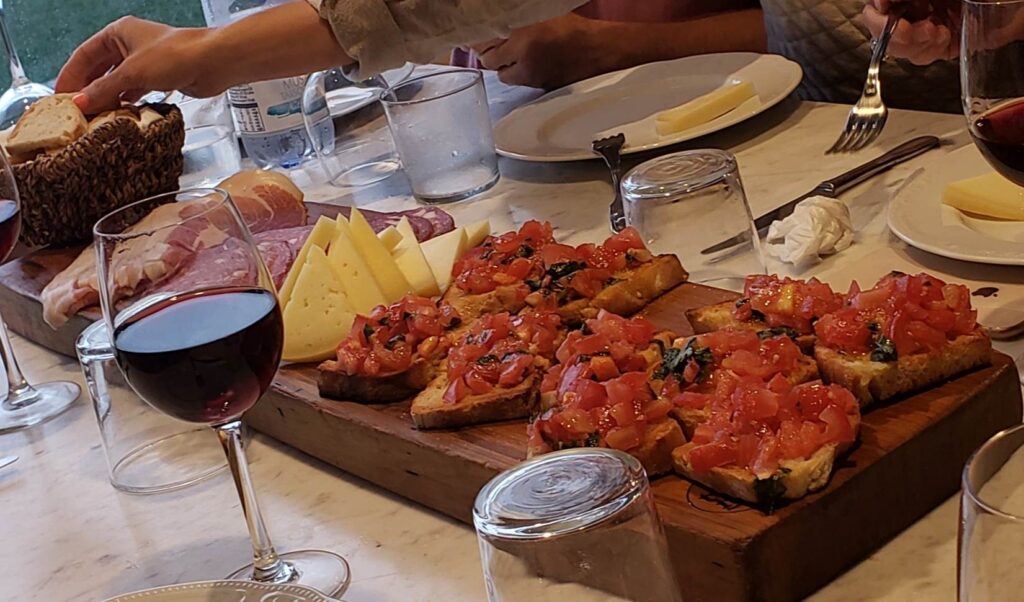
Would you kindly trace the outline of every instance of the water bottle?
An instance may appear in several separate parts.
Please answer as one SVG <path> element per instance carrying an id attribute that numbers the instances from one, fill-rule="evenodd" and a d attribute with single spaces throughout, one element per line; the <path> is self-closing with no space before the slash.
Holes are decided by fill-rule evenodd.
<path id="1" fill-rule="evenodd" d="M 261 168 L 279 167 L 287 169 L 298 165 L 314 151 L 304 124 L 301 104 L 306 76 L 294 77 L 243 84 L 229 89 L 227 95 L 233 120 L 247 154 Z M 265 9 L 284 4 L 291 0 L 202 0 L 202 6 L 207 24 L 212 27 L 226 25 Z"/>

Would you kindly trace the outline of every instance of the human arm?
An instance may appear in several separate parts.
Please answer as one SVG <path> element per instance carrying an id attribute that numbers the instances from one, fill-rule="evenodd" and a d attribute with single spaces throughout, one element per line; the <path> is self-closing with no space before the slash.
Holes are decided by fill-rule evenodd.
<path id="1" fill-rule="evenodd" d="M 506 83 L 551 89 L 595 75 L 650 62 L 707 53 L 741 51 L 764 52 L 766 43 L 761 9 L 748 9 L 702 17 L 684 21 L 660 23 L 635 23 L 594 20 L 571 14 L 516 30 L 506 39 L 491 40 L 474 46 L 485 68 L 498 70 L 500 79 Z"/>
<path id="2" fill-rule="evenodd" d="M 959 52 L 959 36 L 960 18 L 958 5 L 949 6 L 941 1 L 933 2 L 918 0 L 869 0 L 865 5 L 862 15 L 863 22 L 874 38 L 878 38 L 885 26 L 889 13 L 897 3 L 910 4 L 907 16 L 901 19 L 893 33 L 888 50 L 889 55 L 898 58 L 904 58 L 917 65 L 926 65 L 941 60 L 950 60 L 956 58 Z"/>

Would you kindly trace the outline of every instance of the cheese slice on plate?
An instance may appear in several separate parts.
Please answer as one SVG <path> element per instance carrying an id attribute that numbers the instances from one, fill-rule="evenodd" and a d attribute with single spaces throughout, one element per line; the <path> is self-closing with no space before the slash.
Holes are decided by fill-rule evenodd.
<path id="1" fill-rule="evenodd" d="M 351 229 L 352 240 L 370 268 L 370 273 L 377 282 L 388 303 L 392 303 L 399 300 L 413 290 L 396 264 L 391 252 L 377 236 L 362 214 L 357 209 L 352 209 L 349 222 Z"/>
<path id="2" fill-rule="evenodd" d="M 278 294 L 280 308 L 286 309 L 299 274 L 306 262 L 311 248 L 315 246 L 325 250 L 335 234 L 335 221 L 322 216 L 318 220 L 299 252 Z"/>
<path id="3" fill-rule="evenodd" d="M 333 357 L 338 345 L 349 333 L 356 316 L 342 285 L 335 274 L 325 253 L 319 246 L 310 248 L 306 262 L 302 265 L 292 293 L 292 299 L 283 314 L 285 337 L 282 359 L 293 362 L 306 362 L 319 361 Z"/>
<path id="4" fill-rule="evenodd" d="M 389 252 L 393 252 L 395 248 L 402 240 L 402 236 L 394 226 L 389 226 L 377 234 L 378 237 Z"/>
<path id="5" fill-rule="evenodd" d="M 1024 221 L 1024 189 L 994 171 L 980 176 L 954 182 L 947 186 L 943 195 L 943 203 L 965 212 L 1005 220 Z"/>
<path id="6" fill-rule="evenodd" d="M 377 305 L 387 305 L 388 302 L 373 275 L 370 267 L 359 252 L 353 239 L 349 223 L 345 218 L 339 215 L 336 224 L 336 232 L 328 251 L 328 258 L 331 266 L 344 288 L 349 300 L 358 314 L 368 315 Z"/>
<path id="7" fill-rule="evenodd" d="M 692 100 L 677 107 L 663 112 L 657 115 L 656 124 L 658 135 L 665 136 L 680 132 L 709 122 L 733 110 L 757 94 L 751 82 L 739 82 L 729 84 L 710 93 Z"/>
<path id="8" fill-rule="evenodd" d="M 417 295 L 428 297 L 439 295 L 440 291 L 435 277 L 423 253 L 420 243 L 418 242 L 407 218 L 403 217 L 396 228 L 403 238 L 394 251 L 394 257 L 396 264 L 408 281 Z"/>
<path id="9" fill-rule="evenodd" d="M 466 227 L 467 239 L 467 249 L 473 248 L 481 244 L 491 232 L 491 228 L 489 220 L 482 220 Z"/>
<path id="10" fill-rule="evenodd" d="M 432 270 L 438 285 L 442 291 L 446 290 L 452 281 L 452 272 L 455 262 L 466 252 L 468 239 L 465 228 L 459 227 L 452 231 L 424 242 L 421 247 L 428 263 Z"/>

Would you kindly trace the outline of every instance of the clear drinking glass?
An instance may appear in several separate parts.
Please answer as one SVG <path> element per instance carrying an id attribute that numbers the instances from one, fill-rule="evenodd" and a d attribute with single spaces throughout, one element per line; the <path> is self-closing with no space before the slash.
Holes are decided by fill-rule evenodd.
<path id="1" fill-rule="evenodd" d="M 22 65 L 6 22 L 6 16 L 7 10 L 2 0 L 0 0 L 0 34 L 8 60 L 11 79 L 11 85 L 0 97 L 0 129 L 5 129 L 12 126 L 28 108 L 32 104 L 40 98 L 52 95 L 55 91 L 47 86 L 32 81 L 28 79 Z"/>
<path id="2" fill-rule="evenodd" d="M 396 70 L 363 82 L 354 82 L 348 79 L 340 67 L 311 74 L 307 81 L 303 96 L 302 111 L 308 133 L 322 168 L 329 183 L 339 187 L 364 186 L 380 181 L 399 171 L 401 167 L 379 98 L 390 77 L 405 79 L 411 70 L 411 64 L 409 69 Z"/>
<path id="3" fill-rule="evenodd" d="M 444 203 L 465 199 L 487 190 L 496 184 L 500 177 L 494 143 L 486 93 L 481 72 L 469 69 L 456 69 L 416 77 L 387 88 L 381 98 L 391 132 L 414 196 L 425 203 Z"/>
<path id="4" fill-rule="evenodd" d="M 215 434 L 203 426 L 176 420 L 156 411 L 141 400 L 124 380 L 117 366 L 106 323 L 101 320 L 84 329 L 76 341 L 76 352 L 84 374 L 98 425 L 102 444 L 108 464 L 109 480 L 114 488 L 131 494 L 152 494 L 177 490 L 200 482 L 224 470 L 227 466 Z"/>
<path id="5" fill-rule="evenodd" d="M 967 462 L 962 476 L 961 513 L 959 529 L 958 577 L 959 601 L 964 602 L 998 602 L 1021 599 L 1024 588 L 1024 572 L 1020 569 L 1024 561 L 1024 425 L 1001 431 L 979 448 Z"/>
<path id="6" fill-rule="evenodd" d="M 623 180 L 622 189 L 627 224 L 637 228 L 653 253 L 673 253 L 679 256 L 690 273 L 690 281 L 732 290 L 742 291 L 746 275 L 766 272 L 760 240 L 753 221 L 735 158 L 725 151 L 709 149 L 685 151 L 659 157 L 640 164 L 629 172 Z M 731 237 L 736 243 L 712 254 L 703 251 Z"/>
<path id="7" fill-rule="evenodd" d="M 646 475 L 640 463 L 630 455 L 610 449 L 580 448 L 546 454 L 498 475 L 481 490 L 474 505 L 474 522 L 477 532 L 488 598 L 492 602 L 545 602 L 630 600 L 640 602 L 670 602 L 682 600 L 669 558 L 663 529 L 657 516 Z"/>
<path id="8" fill-rule="evenodd" d="M 282 319 L 272 279 L 243 220 L 228 194 L 218 189 L 195 189 L 161 195 L 124 207 L 101 218 L 94 227 L 100 295 L 105 322 L 112 335 L 115 358 L 127 383 L 150 405 L 178 419 L 213 426 L 224 449 L 241 501 L 253 545 L 253 563 L 227 577 L 277 583 L 300 583 L 330 595 L 344 591 L 349 581 L 348 565 L 340 555 L 318 549 L 276 554 L 260 512 L 243 445 L 241 416 L 256 403 L 270 385 L 280 362 L 283 343 Z M 173 278 L 147 286 L 146 279 L 162 271 L 175 274 Z"/>
<path id="9" fill-rule="evenodd" d="M 214 186 L 224 179 L 238 172 L 241 166 L 241 153 L 234 129 L 231 125 L 211 124 L 186 128 L 184 144 L 182 148 L 183 162 L 183 171 L 179 182 L 182 187 L 197 187 Z"/>
<path id="10" fill-rule="evenodd" d="M 6 327 L 0 314 L 0 359 L 6 369 L 7 393 L 0 406 L 0 433 L 21 429 L 43 422 L 58 415 L 68 408 L 80 396 L 80 389 L 76 383 L 59 381 L 30 385 L 20 370 Z M 0 152 L 0 264 L 7 260 L 17 242 L 21 231 L 20 198 L 15 179 L 5 153 Z"/>

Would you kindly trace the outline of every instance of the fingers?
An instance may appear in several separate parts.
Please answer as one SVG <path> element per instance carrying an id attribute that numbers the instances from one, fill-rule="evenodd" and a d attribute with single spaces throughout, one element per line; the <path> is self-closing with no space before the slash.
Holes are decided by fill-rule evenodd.
<path id="1" fill-rule="evenodd" d="M 479 55 L 481 63 L 486 69 L 498 70 L 515 64 L 520 58 L 521 51 L 518 44 L 512 43 L 511 40 L 504 40 L 500 43 L 487 51 Z"/>
<path id="2" fill-rule="evenodd" d="M 112 39 L 113 28 L 108 26 L 88 39 L 74 51 L 58 75 L 55 87 L 57 92 L 68 92 L 80 90 L 122 62 L 125 57 L 120 48 Z"/>
<path id="3" fill-rule="evenodd" d="M 74 98 L 76 104 L 85 114 L 92 114 L 119 107 L 123 97 L 127 100 L 133 100 L 127 96 L 130 91 L 136 99 L 149 90 L 136 74 L 135 62 L 129 59 L 108 73 L 96 79 L 83 88 L 80 93 Z"/>
<path id="4" fill-rule="evenodd" d="M 469 47 L 478 55 L 482 55 L 505 43 L 506 39 L 502 38 L 496 38 L 487 41 L 475 44 L 471 44 Z"/>
<path id="5" fill-rule="evenodd" d="M 957 43 L 950 29 L 929 19 L 925 19 L 913 23 L 901 18 L 894 31 L 888 49 L 888 54 L 893 57 L 906 59 L 917 65 L 926 65 L 936 61 L 954 58 L 956 54 Z M 862 13 L 862 21 L 874 38 L 878 38 L 885 27 L 888 17 L 872 4 L 867 4 Z"/>

